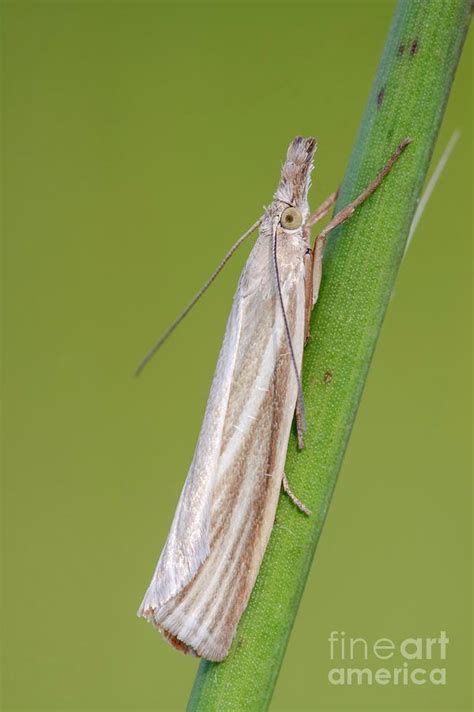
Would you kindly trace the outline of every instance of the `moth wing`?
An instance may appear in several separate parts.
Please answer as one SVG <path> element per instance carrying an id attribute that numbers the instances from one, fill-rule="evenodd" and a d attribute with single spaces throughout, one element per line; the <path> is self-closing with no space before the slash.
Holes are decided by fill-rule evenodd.
<path id="1" fill-rule="evenodd" d="M 175 647 L 211 660 L 222 660 L 228 652 L 239 619 L 246 606 L 260 566 L 272 528 L 281 487 L 286 450 L 297 396 L 297 386 L 281 309 L 275 293 L 274 276 L 269 265 L 269 245 L 260 240 L 254 248 L 252 283 L 247 283 L 245 270 L 241 279 L 226 333 L 193 466 L 184 490 L 169 539 L 140 612 L 157 627 Z M 304 263 L 302 254 L 281 284 L 297 362 L 302 360 L 305 302 Z M 172 580 L 174 593 L 162 604 L 155 593 L 163 590 L 162 576 L 167 582 L 167 593 L 173 589 L 168 583 Z M 186 567 L 180 556 L 191 553 L 192 567 Z M 179 579 L 173 576 L 173 567 L 179 564 L 181 573 Z M 212 438 L 210 450 L 206 450 L 206 438 Z M 287 263 L 295 259 L 290 250 Z M 202 469 L 196 469 L 202 455 Z"/>

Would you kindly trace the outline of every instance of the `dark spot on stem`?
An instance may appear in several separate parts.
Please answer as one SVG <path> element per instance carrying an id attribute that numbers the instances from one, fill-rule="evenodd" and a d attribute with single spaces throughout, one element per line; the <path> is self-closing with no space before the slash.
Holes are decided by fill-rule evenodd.
<path id="1" fill-rule="evenodd" d="M 390 128 L 387 133 L 387 138 L 389 141 L 393 138 L 393 134 L 394 132 L 392 128 Z"/>
<path id="2" fill-rule="evenodd" d="M 380 107 L 382 104 L 384 100 L 385 94 L 385 89 L 383 86 L 378 93 L 376 98 L 377 106 L 378 107 Z"/>
<path id="3" fill-rule="evenodd" d="M 400 44 L 397 51 L 398 56 L 402 56 L 403 55 L 405 50 L 405 46 L 404 44 Z"/>
<path id="4" fill-rule="evenodd" d="M 415 38 L 412 43 L 410 48 L 410 52 L 411 56 L 413 56 L 418 52 L 419 46 L 419 42 L 418 38 Z"/>
<path id="5" fill-rule="evenodd" d="M 323 381 L 326 385 L 327 384 L 331 383 L 333 377 L 331 372 L 330 371 L 326 371 L 323 377 Z"/>

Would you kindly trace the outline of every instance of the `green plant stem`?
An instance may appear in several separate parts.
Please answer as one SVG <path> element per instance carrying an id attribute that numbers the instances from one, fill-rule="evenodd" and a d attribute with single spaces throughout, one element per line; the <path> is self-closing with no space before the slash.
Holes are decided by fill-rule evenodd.
<path id="1" fill-rule="evenodd" d="M 241 621 L 230 654 L 222 664 L 201 663 L 188 708 L 193 711 L 217 712 L 267 709 L 280 668 L 316 546 L 329 505 L 380 328 L 392 292 L 416 204 L 424 180 L 468 26 L 471 0 L 403 0 L 399 1 L 335 210 L 342 208 L 366 187 L 401 140 L 408 136 L 414 139 L 379 190 L 333 235 L 326 249 L 321 293 L 312 318 L 312 339 L 305 351 L 303 382 L 308 424 L 305 451 L 297 452 L 294 436 L 290 439 L 286 470 L 293 489 L 315 514 L 309 518 L 302 516 L 284 496 L 280 499 L 273 532 L 250 603 Z"/>

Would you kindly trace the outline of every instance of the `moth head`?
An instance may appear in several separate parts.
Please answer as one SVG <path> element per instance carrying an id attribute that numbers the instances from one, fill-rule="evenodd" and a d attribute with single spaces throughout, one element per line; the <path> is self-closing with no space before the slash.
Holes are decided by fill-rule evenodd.
<path id="1" fill-rule="evenodd" d="M 303 215 L 304 221 L 308 211 L 307 197 L 310 184 L 310 177 L 313 166 L 313 159 L 316 148 L 316 142 L 314 138 L 310 137 L 306 138 L 298 136 L 290 143 L 288 150 L 286 160 L 283 166 L 279 184 L 276 192 L 274 198 L 290 206 L 298 206 Z"/>
<path id="2" fill-rule="evenodd" d="M 280 224 L 284 229 L 289 230 L 295 230 L 301 227 L 303 223 L 303 216 L 301 212 L 297 207 L 289 206 L 282 211 L 280 218 Z"/>

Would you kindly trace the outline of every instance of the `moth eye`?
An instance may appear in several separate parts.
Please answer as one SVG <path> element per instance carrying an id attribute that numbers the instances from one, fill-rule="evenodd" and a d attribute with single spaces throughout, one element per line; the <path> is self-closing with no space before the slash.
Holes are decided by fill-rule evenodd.
<path id="1" fill-rule="evenodd" d="M 297 229 L 301 226 L 303 221 L 301 212 L 297 208 L 293 207 L 288 207 L 281 213 L 280 223 L 283 228 L 291 230 Z"/>

